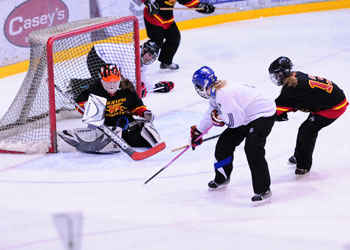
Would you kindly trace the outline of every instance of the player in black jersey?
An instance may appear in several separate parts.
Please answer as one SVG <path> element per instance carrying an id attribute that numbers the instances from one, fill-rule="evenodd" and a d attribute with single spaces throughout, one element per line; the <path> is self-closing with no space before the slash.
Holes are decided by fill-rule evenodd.
<path id="1" fill-rule="evenodd" d="M 214 12 L 215 8 L 212 4 L 201 2 L 198 0 L 141 0 L 145 3 L 144 16 L 144 21 L 148 37 L 158 45 L 161 49 L 158 60 L 161 62 L 160 67 L 161 70 L 178 70 L 180 65 L 173 63 L 173 58 L 175 55 L 180 44 L 181 36 L 173 15 L 173 9 L 176 3 L 183 5 L 188 8 L 200 8 L 195 11 L 204 14 L 210 14 Z M 167 8 L 167 10 L 163 10 L 163 8 Z"/>
<path id="2" fill-rule="evenodd" d="M 101 67 L 100 73 L 100 79 L 96 79 L 91 85 L 76 98 L 76 102 L 83 108 L 90 95 L 93 94 L 107 99 L 105 110 L 105 125 L 113 128 L 115 132 L 121 134 L 121 136 L 131 147 L 150 147 L 154 146 L 160 142 L 160 138 L 158 133 L 152 123 L 154 116 L 152 112 L 146 108 L 142 101 L 137 94 L 132 83 L 127 79 L 122 76 L 120 71 L 116 65 L 112 64 L 106 64 Z M 81 151 L 90 152 L 100 152 L 107 144 L 100 131 L 91 127 L 88 129 L 76 129 L 74 132 L 66 131 L 58 135 L 67 142 Z M 82 140 L 84 145 L 78 145 Z M 142 117 L 140 120 L 134 117 Z M 84 140 L 84 138 L 89 138 L 89 140 Z M 90 138 L 96 138 L 96 141 Z"/>
<path id="3" fill-rule="evenodd" d="M 333 122 L 344 113 L 349 104 L 343 91 L 333 82 L 318 76 L 312 76 L 299 71 L 292 71 L 293 64 L 289 58 L 282 56 L 273 61 L 269 68 L 270 77 L 273 83 L 279 86 L 282 86 L 281 93 L 275 101 L 277 108 L 277 121 L 284 121 L 288 120 L 287 112 L 301 110 L 299 111 L 309 112 L 308 118 L 303 122 L 299 128 L 294 155 L 289 158 L 289 162 L 296 164 L 295 174 L 298 176 L 306 175 L 310 170 L 312 165 L 312 156 L 319 131 Z"/>

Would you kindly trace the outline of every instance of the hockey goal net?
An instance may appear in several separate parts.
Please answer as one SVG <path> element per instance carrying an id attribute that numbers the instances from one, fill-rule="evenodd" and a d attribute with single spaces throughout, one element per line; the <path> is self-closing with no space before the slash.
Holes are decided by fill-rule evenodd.
<path id="1" fill-rule="evenodd" d="M 56 120 L 65 117 L 64 113 L 77 113 L 71 102 L 59 92 L 55 90 L 55 85 L 74 98 L 78 95 L 99 76 L 97 72 L 100 68 L 102 63 L 114 63 L 118 65 L 123 76 L 133 82 L 139 95 L 141 91 L 140 86 L 140 62 L 139 39 L 139 29 L 137 17 L 131 16 L 119 18 L 115 17 L 105 17 L 76 21 L 32 32 L 29 37 L 30 41 L 30 62 L 29 69 L 21 86 L 14 100 L 5 114 L 0 121 L 0 153 L 36 153 L 57 152 Z"/>

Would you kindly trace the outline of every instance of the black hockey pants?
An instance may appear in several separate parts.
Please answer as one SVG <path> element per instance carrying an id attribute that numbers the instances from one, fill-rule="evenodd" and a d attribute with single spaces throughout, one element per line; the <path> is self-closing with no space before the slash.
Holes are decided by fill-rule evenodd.
<path id="1" fill-rule="evenodd" d="M 328 118 L 318 115 L 314 114 L 310 114 L 307 119 L 303 122 L 299 128 L 297 138 L 295 150 L 294 155 L 297 161 L 297 168 L 306 169 L 310 170 L 312 163 L 312 157 L 315 146 L 318 133 L 321 129 L 333 123 L 337 119 L 332 119 Z"/>
<path id="2" fill-rule="evenodd" d="M 142 127 L 134 120 L 132 120 L 129 124 L 129 125 L 126 129 L 122 131 L 122 138 L 132 147 L 144 147 L 148 148 L 152 147 L 145 139 L 141 134 Z"/>
<path id="3" fill-rule="evenodd" d="M 261 193 L 267 191 L 269 188 L 271 183 L 269 171 L 267 162 L 265 158 L 265 149 L 266 139 L 271 131 L 275 121 L 275 115 L 271 117 L 262 117 L 255 120 L 245 126 L 241 126 L 236 128 L 227 128 L 221 135 L 218 140 L 215 151 L 215 157 L 218 162 L 222 161 L 227 163 L 227 159 L 231 159 L 223 168 L 227 176 L 229 177 L 232 171 L 233 153 L 238 145 L 245 139 L 245 146 L 244 148 L 250 169 L 251 173 L 254 193 Z M 216 171 L 216 175 L 220 175 L 217 170 Z"/>
<path id="4" fill-rule="evenodd" d="M 159 61 L 166 64 L 170 64 L 173 62 L 173 58 L 179 46 L 181 38 L 180 32 L 175 22 L 171 25 L 169 29 L 163 29 L 162 27 L 154 25 L 144 20 L 148 37 L 156 43 L 161 49 L 161 51 L 158 60 Z"/>

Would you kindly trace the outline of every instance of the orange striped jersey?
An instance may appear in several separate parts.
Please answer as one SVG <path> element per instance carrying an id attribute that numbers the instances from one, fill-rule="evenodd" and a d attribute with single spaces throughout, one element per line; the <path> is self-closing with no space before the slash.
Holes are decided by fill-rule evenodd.
<path id="1" fill-rule="evenodd" d="M 310 112 L 322 115 L 328 118 L 337 118 L 344 112 L 349 103 L 346 99 L 344 92 L 333 82 L 321 77 L 309 75 L 298 71 L 295 76 L 297 79 L 297 86 L 291 86 L 283 85 L 281 92 L 277 99 L 275 100 L 277 108 L 277 115 L 280 115 L 285 112 L 301 110 L 299 111 Z"/>
<path id="2" fill-rule="evenodd" d="M 153 15 L 149 15 L 147 6 L 145 6 L 144 13 L 144 18 L 150 23 L 157 26 L 163 27 L 164 29 L 168 29 L 174 21 L 173 10 L 160 10 L 158 14 Z M 173 8 L 176 3 L 177 2 L 182 5 L 189 8 L 195 8 L 201 2 L 198 0 L 158 0 L 157 3 L 158 3 L 160 8 Z M 142 0 L 143 3 L 146 0 Z"/>
<path id="3" fill-rule="evenodd" d="M 106 98 L 107 100 L 105 111 L 105 125 L 110 126 L 116 126 L 117 121 L 121 116 L 125 116 L 130 120 L 128 121 L 133 121 L 132 115 L 143 116 L 143 112 L 147 109 L 143 102 L 139 97 L 136 92 L 128 89 L 118 90 L 115 95 L 111 96 L 103 87 L 99 80 L 90 85 L 90 87 L 79 95 L 76 101 L 79 105 L 83 106 L 88 99 L 89 95 L 92 94 Z"/>

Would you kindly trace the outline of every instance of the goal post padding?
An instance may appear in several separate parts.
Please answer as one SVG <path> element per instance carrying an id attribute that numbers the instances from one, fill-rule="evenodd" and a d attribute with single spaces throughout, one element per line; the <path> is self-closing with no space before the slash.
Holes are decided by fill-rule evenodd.
<path id="1" fill-rule="evenodd" d="M 70 94 L 73 98 L 77 96 L 99 77 L 96 73 L 102 63 L 114 63 L 118 65 L 123 76 L 134 83 L 137 93 L 141 96 L 139 29 L 138 19 L 134 16 L 126 17 L 103 17 L 71 22 L 32 32 L 29 37 L 30 41 L 30 65 L 24 80 L 15 98 L 7 111 L 0 121 L 0 153 L 36 153 L 57 152 L 57 142 L 56 121 L 67 118 L 67 114 L 78 114 L 73 105 L 61 94 L 55 90 L 55 85 Z"/>

